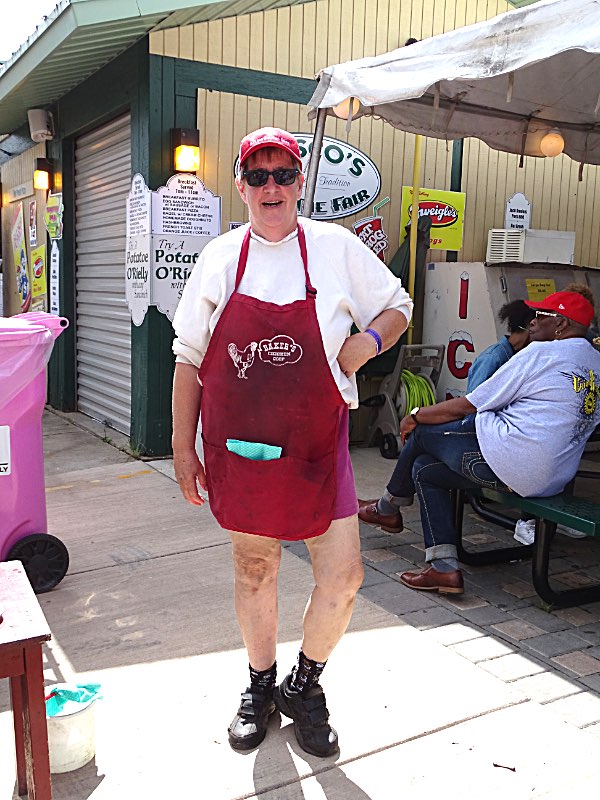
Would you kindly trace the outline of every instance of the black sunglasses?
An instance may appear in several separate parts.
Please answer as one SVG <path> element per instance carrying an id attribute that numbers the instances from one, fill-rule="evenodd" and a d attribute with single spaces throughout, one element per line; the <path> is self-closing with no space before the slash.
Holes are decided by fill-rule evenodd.
<path id="1" fill-rule="evenodd" d="M 277 168 L 272 171 L 264 169 L 259 169 L 243 170 L 243 176 L 250 187 L 260 187 L 267 184 L 269 176 L 272 176 L 276 184 L 282 186 L 288 186 L 293 184 L 297 176 L 301 174 L 297 168 Z"/>

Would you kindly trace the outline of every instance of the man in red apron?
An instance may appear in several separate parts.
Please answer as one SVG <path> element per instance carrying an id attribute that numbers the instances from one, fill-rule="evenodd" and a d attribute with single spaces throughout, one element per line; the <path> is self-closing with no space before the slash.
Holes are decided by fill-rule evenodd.
<path id="1" fill-rule="evenodd" d="M 183 294 L 174 320 L 176 364 L 173 400 L 173 446 L 175 473 L 184 497 L 193 505 L 203 504 L 198 488 L 208 491 L 211 509 L 219 524 L 230 533 L 233 549 L 236 612 L 250 662 L 250 682 L 229 730 L 229 743 L 238 751 L 253 749 L 265 738 L 269 717 L 276 708 L 293 720 L 298 744 L 311 755 L 330 756 L 339 751 L 337 734 L 331 725 L 319 679 L 328 657 L 346 629 L 363 575 L 352 465 L 348 453 L 348 408 L 358 401 L 354 374 L 368 359 L 394 344 L 408 324 L 413 305 L 397 279 L 356 237 L 339 227 L 296 217 L 303 184 L 301 156 L 295 138 L 281 129 L 265 128 L 246 136 L 241 143 L 236 186 L 249 212 L 249 225 L 220 236 L 205 248 Z M 282 540 L 306 540 L 316 584 L 305 610 L 303 640 L 297 663 L 280 685 L 276 686 L 277 580 Z M 195 436 L 201 410 L 204 466 L 195 452 Z M 363 332 L 348 337 L 353 321 Z"/>

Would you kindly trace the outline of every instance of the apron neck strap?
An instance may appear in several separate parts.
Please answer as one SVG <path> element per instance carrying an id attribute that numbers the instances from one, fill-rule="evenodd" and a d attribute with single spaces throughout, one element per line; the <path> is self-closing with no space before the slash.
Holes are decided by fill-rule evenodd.
<path id="1" fill-rule="evenodd" d="M 298 221 L 298 241 L 305 274 L 306 297 L 314 300 L 317 293 L 316 289 L 311 285 L 308 269 L 308 260 L 305 234 L 302 226 Z M 234 291 L 237 291 L 246 268 L 249 250 L 251 234 L 251 228 L 249 227 L 245 234 L 239 256 L 236 277 L 235 287 Z"/>

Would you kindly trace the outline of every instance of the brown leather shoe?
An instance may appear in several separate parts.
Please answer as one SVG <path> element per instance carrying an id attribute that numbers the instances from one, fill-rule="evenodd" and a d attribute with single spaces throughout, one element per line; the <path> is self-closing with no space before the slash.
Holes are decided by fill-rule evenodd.
<path id="1" fill-rule="evenodd" d="M 359 507 L 358 515 L 360 520 L 367 523 L 380 526 L 385 531 L 391 533 L 400 533 L 403 529 L 403 518 L 399 511 L 390 515 L 380 514 L 377 510 L 377 499 L 373 500 L 362 500 L 358 499 Z"/>
<path id="2" fill-rule="evenodd" d="M 431 566 L 418 573 L 414 572 L 406 572 L 400 575 L 400 581 L 409 588 L 428 591 L 436 591 L 440 593 L 445 593 L 462 594 L 464 591 L 464 585 L 462 573 L 459 569 L 449 572 L 441 572 L 436 570 Z"/>

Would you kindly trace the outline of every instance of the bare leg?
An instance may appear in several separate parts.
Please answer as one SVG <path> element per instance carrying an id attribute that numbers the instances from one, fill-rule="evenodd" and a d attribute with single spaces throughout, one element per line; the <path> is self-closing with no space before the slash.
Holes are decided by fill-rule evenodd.
<path id="1" fill-rule="evenodd" d="M 277 579 L 281 553 L 281 546 L 278 540 L 250 534 L 229 531 L 233 548 L 233 560 L 235 572 L 235 608 L 244 643 L 248 652 L 249 661 L 254 669 L 261 671 L 270 668 L 275 660 L 278 622 Z"/>
<path id="2" fill-rule="evenodd" d="M 304 633 L 302 650 L 307 657 L 318 662 L 325 662 L 348 626 L 352 613 L 355 596 L 362 582 L 363 573 L 358 526 L 358 516 L 354 516 L 333 521 L 329 529 L 321 536 L 312 538 L 305 541 L 311 556 L 315 585 L 304 614 Z"/>

